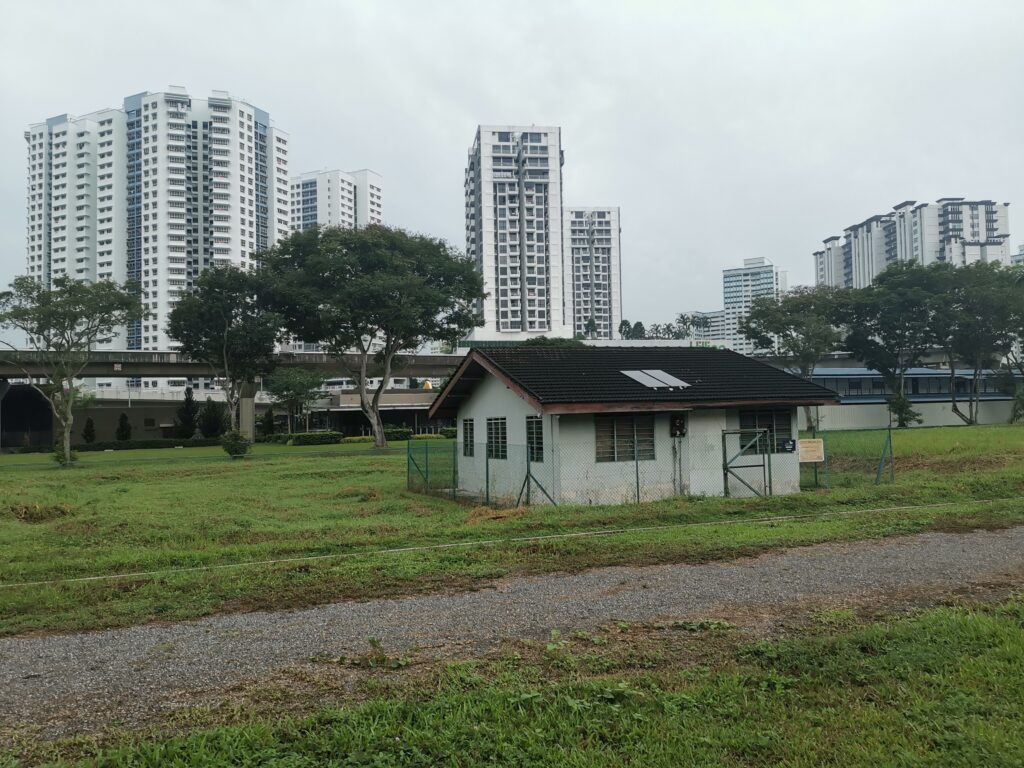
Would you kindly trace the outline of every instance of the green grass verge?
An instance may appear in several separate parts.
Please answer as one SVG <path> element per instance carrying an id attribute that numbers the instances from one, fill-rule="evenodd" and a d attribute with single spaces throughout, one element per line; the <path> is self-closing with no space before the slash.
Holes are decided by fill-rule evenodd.
<path id="1" fill-rule="evenodd" d="M 508 574 L 578 570 L 599 565 L 695 562 L 752 554 L 776 547 L 894 535 L 929 530 L 1024 523 L 1024 500 L 977 506 L 972 500 L 1018 498 L 1024 490 L 1024 428 L 928 429 L 931 454 L 921 454 L 911 468 L 899 471 L 896 483 L 874 487 L 872 474 L 848 472 L 844 488 L 769 499 L 675 499 L 640 505 L 494 510 L 470 507 L 405 491 L 405 453 L 377 454 L 352 446 L 292 448 L 265 446 L 262 458 L 244 461 L 194 459 L 182 451 L 139 451 L 140 457 L 101 453 L 71 469 L 13 466 L 27 457 L 6 457 L 0 464 L 0 584 L 207 566 L 305 556 L 332 555 L 330 559 L 110 580 L 0 589 L 0 634 L 123 626 L 147 621 L 191 618 L 227 610 L 291 607 L 347 598 L 367 598 L 464 587 Z M 708 523 L 728 524 L 619 534 L 589 539 L 564 539 L 380 555 L 379 549 L 575 532 L 601 528 Z M 878 512 L 765 525 L 755 520 L 776 515 L 820 515 L 839 511 L 953 502 L 941 508 Z M 995 440 L 1008 452 L 993 463 L 981 448 Z M 945 470 L 952 455 L 959 470 Z"/>
<path id="2" fill-rule="evenodd" d="M 1014 599 L 996 606 L 942 608 L 866 626 L 805 632 L 802 636 L 747 645 L 717 622 L 673 624 L 640 633 L 629 627 L 521 647 L 519 651 L 488 660 L 448 665 L 408 683 L 367 687 L 371 697 L 360 703 L 339 702 L 310 716 L 283 718 L 244 712 L 242 723 L 148 738 L 128 736 L 99 748 L 80 743 L 70 749 L 51 748 L 50 756 L 84 758 L 94 766 L 364 765 L 387 766 L 785 766 L 789 768 L 923 766 L 1000 768 L 1024 764 L 1024 732 L 1019 723 L 1024 700 L 1024 600 Z"/>

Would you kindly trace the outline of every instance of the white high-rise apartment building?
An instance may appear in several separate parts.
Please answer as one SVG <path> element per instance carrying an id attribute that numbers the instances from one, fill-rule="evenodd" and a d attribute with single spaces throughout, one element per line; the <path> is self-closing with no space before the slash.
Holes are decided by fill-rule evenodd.
<path id="1" fill-rule="evenodd" d="M 563 227 L 565 266 L 563 273 L 567 282 L 571 279 L 571 292 L 567 292 L 566 301 L 571 301 L 572 335 L 581 334 L 588 338 L 601 339 L 615 339 L 622 318 L 621 299 L 620 242 L 620 213 L 618 207 L 567 208 L 563 212 Z"/>
<path id="2" fill-rule="evenodd" d="M 1010 264 L 1014 266 L 1024 266 L 1024 245 L 1020 245 L 1016 254 L 1011 254 L 1010 259 Z"/>
<path id="3" fill-rule="evenodd" d="M 173 86 L 163 93 L 144 92 L 125 98 L 121 109 L 105 109 L 79 117 L 62 115 L 31 126 L 25 134 L 28 152 L 27 226 L 27 273 L 46 283 L 62 273 L 86 280 L 133 280 L 140 286 L 143 304 L 149 316 L 111 340 L 107 349 L 167 350 L 175 346 L 166 334 L 167 316 L 201 270 L 220 263 L 249 268 L 254 256 L 290 232 L 288 136 L 271 125 L 268 113 L 218 90 L 206 98 L 193 98 L 182 88 Z"/>
<path id="4" fill-rule="evenodd" d="M 363 170 L 348 172 L 337 170 L 314 171 L 292 177 L 290 184 L 291 207 L 290 222 L 293 231 L 300 231 L 317 225 L 350 228 L 383 223 L 382 176 L 371 170 Z"/>
<path id="5" fill-rule="evenodd" d="M 749 313 L 756 299 L 766 297 L 778 299 L 789 289 L 787 272 L 777 269 L 769 259 L 757 257 L 745 259 L 742 267 L 723 270 L 723 309 L 709 312 L 694 312 L 693 316 L 704 319 L 705 327 L 693 330 L 693 340 L 701 342 L 722 343 L 732 350 L 749 355 L 757 351 L 753 342 L 741 333 L 740 326 Z"/>
<path id="6" fill-rule="evenodd" d="M 814 253 L 817 284 L 837 287 L 860 288 L 870 285 L 878 274 L 891 264 L 908 260 L 924 265 L 940 262 L 963 266 L 978 262 L 1010 262 L 1008 222 L 1008 203 L 997 203 L 990 200 L 968 201 L 963 198 L 942 198 L 933 204 L 905 201 L 895 206 L 892 212 L 876 215 L 845 230 L 842 245 L 835 235 L 824 241 L 825 248 Z"/>
<path id="7" fill-rule="evenodd" d="M 572 336 L 572 299 L 566 295 L 563 280 L 562 228 L 562 157 L 560 127 L 507 126 L 480 126 L 468 155 L 465 179 L 467 254 L 473 258 L 482 276 L 487 297 L 481 304 L 485 325 L 472 331 L 470 340 L 522 340 L 541 335 L 561 337 Z"/>

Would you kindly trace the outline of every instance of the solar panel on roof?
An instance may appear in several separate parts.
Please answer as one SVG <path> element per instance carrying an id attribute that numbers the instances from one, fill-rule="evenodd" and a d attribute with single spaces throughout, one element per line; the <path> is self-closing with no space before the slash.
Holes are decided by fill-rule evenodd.
<path id="1" fill-rule="evenodd" d="M 648 388 L 657 389 L 685 388 L 691 386 L 685 382 L 660 370 L 623 370 L 622 373 Z"/>
<path id="2" fill-rule="evenodd" d="M 642 371 L 632 370 L 623 370 L 622 373 L 646 387 L 654 389 L 665 388 L 669 388 L 669 385 L 657 379 Z"/>
<path id="3" fill-rule="evenodd" d="M 643 370 L 642 372 L 663 382 L 672 387 L 688 388 L 691 385 L 661 370 Z"/>

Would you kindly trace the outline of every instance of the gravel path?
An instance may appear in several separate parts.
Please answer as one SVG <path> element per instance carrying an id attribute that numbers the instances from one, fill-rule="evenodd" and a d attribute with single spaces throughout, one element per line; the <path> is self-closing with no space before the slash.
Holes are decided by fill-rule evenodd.
<path id="1" fill-rule="evenodd" d="M 390 654 L 412 648 L 487 648 L 506 636 L 538 636 L 557 626 L 564 630 L 591 628 L 616 618 L 637 621 L 714 615 L 744 606 L 774 607 L 800 600 L 833 598 L 876 590 L 947 589 L 998 579 L 1024 568 L 1024 531 L 1024 527 L 961 534 L 931 533 L 877 541 L 812 546 L 726 563 L 604 568 L 577 574 L 508 578 L 483 591 L 366 602 L 346 602 L 299 610 L 225 615 L 170 625 L 151 625 L 100 632 L 0 640 L 0 724 L 32 723 L 63 733 L 114 719 L 130 722 L 151 712 L 177 706 L 193 692 L 264 677 L 284 666 L 304 662 L 314 655 L 350 656 L 366 652 L 368 637 L 378 637 Z"/>

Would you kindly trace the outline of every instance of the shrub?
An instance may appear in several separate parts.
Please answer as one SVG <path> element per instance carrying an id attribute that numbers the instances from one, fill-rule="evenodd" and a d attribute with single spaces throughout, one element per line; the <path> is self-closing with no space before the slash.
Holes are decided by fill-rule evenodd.
<path id="1" fill-rule="evenodd" d="M 411 439 L 413 435 L 413 431 L 411 428 L 401 427 L 385 427 L 384 432 L 385 439 L 389 441 L 405 441 Z"/>
<path id="2" fill-rule="evenodd" d="M 221 443 L 223 448 L 231 457 L 241 457 L 248 453 L 251 449 L 251 442 L 239 432 L 235 431 L 229 431 L 222 436 Z"/>
<path id="3" fill-rule="evenodd" d="M 310 433 L 296 433 L 289 436 L 288 444 L 296 446 L 309 445 L 337 444 L 341 442 L 342 434 L 339 432 L 314 432 Z"/>
<path id="4" fill-rule="evenodd" d="M 444 427 L 439 430 L 439 434 L 449 439 L 454 439 L 457 435 L 457 428 L 453 427 Z"/>
<path id="5" fill-rule="evenodd" d="M 413 435 L 412 439 L 417 440 L 440 440 L 449 439 L 444 436 L 445 435 L 428 433 L 419 434 Z"/>
<path id="6" fill-rule="evenodd" d="M 122 412 L 119 417 L 118 423 L 115 432 L 115 438 L 119 441 L 127 441 L 131 439 L 132 429 L 131 425 L 128 420 L 126 413 Z"/>
<path id="7" fill-rule="evenodd" d="M 197 430 L 197 424 L 200 408 L 195 400 L 192 387 L 186 387 L 182 405 L 177 409 L 174 421 L 174 434 L 176 438 L 188 439 L 194 436 Z"/>
<path id="8" fill-rule="evenodd" d="M 227 407 L 225 403 L 214 401 L 208 396 L 198 414 L 198 426 L 204 438 L 218 438 L 226 431 L 228 423 Z"/>
<path id="9" fill-rule="evenodd" d="M 268 408 L 256 422 L 262 436 L 266 437 L 274 434 L 275 430 L 275 420 L 274 413 L 272 408 Z"/>
<path id="10" fill-rule="evenodd" d="M 94 442 L 96 438 L 95 425 L 92 417 L 87 417 L 82 432 L 82 438 L 84 442 L 88 444 Z"/>
<path id="11" fill-rule="evenodd" d="M 342 437 L 341 443 L 371 443 L 375 442 L 375 438 L 371 435 L 361 435 L 359 436 Z"/>
<path id="12" fill-rule="evenodd" d="M 64 446 L 59 443 L 54 445 L 52 452 L 52 457 L 55 462 L 62 466 L 68 466 L 77 460 L 77 454 L 75 450 L 70 451 L 69 461 L 65 462 Z"/>

